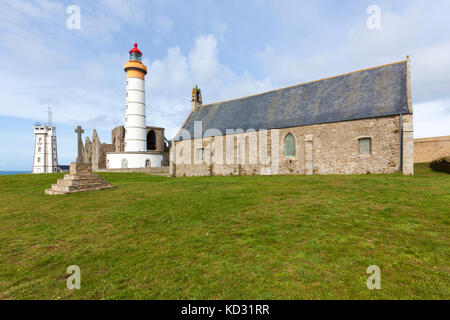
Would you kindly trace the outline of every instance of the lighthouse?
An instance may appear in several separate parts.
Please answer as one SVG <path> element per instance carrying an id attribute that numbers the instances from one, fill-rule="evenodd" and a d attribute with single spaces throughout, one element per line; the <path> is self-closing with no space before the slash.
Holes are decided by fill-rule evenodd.
<path id="1" fill-rule="evenodd" d="M 124 70 L 126 74 L 126 92 L 125 123 L 124 152 L 115 152 L 107 153 L 107 169 L 127 169 L 157 167 L 161 167 L 163 160 L 163 156 L 161 152 L 149 150 L 147 142 L 148 130 L 146 119 L 145 80 L 147 73 L 147 68 L 142 62 L 142 53 L 138 48 L 138 44 L 134 42 L 134 47 L 129 51 L 130 57 L 129 61 L 124 66 Z"/>
<path id="2" fill-rule="evenodd" d="M 125 152 L 147 152 L 146 133 L 146 116 L 145 93 L 145 77 L 147 73 L 147 68 L 142 62 L 142 53 L 137 47 L 137 43 L 135 43 L 133 48 L 130 51 L 130 60 L 125 64 L 124 69 L 127 77 L 126 94 L 126 107 L 125 130 Z"/>

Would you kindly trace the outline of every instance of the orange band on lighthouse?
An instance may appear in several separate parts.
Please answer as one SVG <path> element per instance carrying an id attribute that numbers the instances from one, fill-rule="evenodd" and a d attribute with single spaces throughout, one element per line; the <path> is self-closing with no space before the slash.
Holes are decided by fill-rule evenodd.
<path id="1" fill-rule="evenodd" d="M 145 74 L 141 71 L 133 70 L 129 69 L 126 73 L 127 74 L 127 78 L 138 78 L 144 80 L 145 80 Z"/>
<path id="2" fill-rule="evenodd" d="M 128 79 L 129 78 L 138 78 L 144 80 L 147 73 L 147 67 L 142 63 L 138 61 L 129 61 L 124 65 L 124 69 L 127 74 Z"/>

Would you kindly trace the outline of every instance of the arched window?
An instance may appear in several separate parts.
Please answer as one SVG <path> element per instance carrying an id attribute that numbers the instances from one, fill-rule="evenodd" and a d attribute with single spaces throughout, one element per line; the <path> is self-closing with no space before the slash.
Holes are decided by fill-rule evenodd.
<path id="1" fill-rule="evenodd" d="M 294 158 L 296 154 L 295 145 L 295 140 L 294 136 L 290 133 L 286 136 L 284 143 L 285 145 L 285 157 L 288 158 Z"/>
<path id="2" fill-rule="evenodd" d="M 151 162 L 148 158 L 145 163 L 145 167 L 148 168 L 152 167 L 151 166 Z"/>
<path id="3" fill-rule="evenodd" d="M 147 150 L 156 150 L 156 135 L 154 130 L 150 130 L 147 135 Z"/>
<path id="4" fill-rule="evenodd" d="M 128 163 L 126 159 L 123 159 L 122 162 L 122 168 L 128 168 Z"/>

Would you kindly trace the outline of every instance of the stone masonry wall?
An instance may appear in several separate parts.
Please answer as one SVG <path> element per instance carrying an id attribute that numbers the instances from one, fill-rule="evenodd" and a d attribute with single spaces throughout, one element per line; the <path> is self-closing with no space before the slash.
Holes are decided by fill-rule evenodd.
<path id="1" fill-rule="evenodd" d="M 416 139 L 414 141 L 414 163 L 427 163 L 442 157 L 450 156 L 450 136 L 445 136 L 443 137 L 439 137 Z"/>
<path id="2" fill-rule="evenodd" d="M 112 135 L 111 141 L 114 148 L 114 151 L 112 152 L 124 152 L 124 145 L 125 145 L 124 141 L 125 135 L 125 131 L 124 126 L 118 126 L 113 129 L 111 133 Z"/>
<path id="3" fill-rule="evenodd" d="M 403 168 L 405 174 L 413 174 L 412 115 L 403 115 L 403 132 L 400 134 L 400 121 L 399 116 L 386 117 L 307 126 L 272 130 L 267 130 L 267 141 L 265 145 L 260 143 L 260 132 L 246 133 L 240 133 L 226 136 L 179 141 L 171 148 L 170 163 L 171 176 L 241 175 L 280 174 L 361 174 L 371 173 L 376 174 L 398 172 L 401 168 L 400 137 L 403 133 Z M 284 139 L 290 133 L 295 137 L 295 158 L 284 158 Z M 371 155 L 360 155 L 359 138 L 371 138 Z M 204 148 L 204 161 L 199 160 L 198 152 L 199 148 Z M 278 145 L 271 142 L 271 138 L 278 139 Z M 233 139 L 235 145 L 227 150 L 227 146 L 233 146 Z"/>
<path id="4" fill-rule="evenodd" d="M 148 135 L 149 131 L 153 130 L 155 132 L 156 146 L 155 144 L 156 149 L 152 151 L 162 152 L 167 151 L 165 147 L 165 130 L 164 128 L 154 127 L 147 126 L 146 131 L 147 136 Z"/>

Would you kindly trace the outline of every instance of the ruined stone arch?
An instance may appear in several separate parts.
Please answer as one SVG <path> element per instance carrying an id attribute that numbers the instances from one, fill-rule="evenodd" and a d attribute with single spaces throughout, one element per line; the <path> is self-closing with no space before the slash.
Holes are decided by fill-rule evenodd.
<path id="1" fill-rule="evenodd" d="M 156 150 L 156 134 L 154 130 L 150 130 L 147 135 L 147 150 Z"/>

